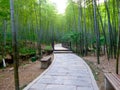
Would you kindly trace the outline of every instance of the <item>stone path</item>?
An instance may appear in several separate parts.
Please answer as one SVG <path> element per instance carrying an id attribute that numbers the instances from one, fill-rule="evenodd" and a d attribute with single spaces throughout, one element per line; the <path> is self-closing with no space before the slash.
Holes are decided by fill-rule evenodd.
<path id="1" fill-rule="evenodd" d="M 72 51 L 67 49 L 68 48 L 63 48 L 61 44 L 59 44 L 55 45 L 55 46 L 54 50 L 55 49 L 54 53 L 72 53 Z"/>
<path id="2" fill-rule="evenodd" d="M 32 82 L 25 88 L 23 89 L 26 90 L 99 90 L 95 80 L 91 71 L 87 64 L 82 60 L 84 59 L 82 59 L 76 55 L 72 53 L 56 53 L 58 54 L 54 54 L 54 60 L 50 67 L 41 75 Z M 62 47 L 59 48 L 63 49 Z"/>

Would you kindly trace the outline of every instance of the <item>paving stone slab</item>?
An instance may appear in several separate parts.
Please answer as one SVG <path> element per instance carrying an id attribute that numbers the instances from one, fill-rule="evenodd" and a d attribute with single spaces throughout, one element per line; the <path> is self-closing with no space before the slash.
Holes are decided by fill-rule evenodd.
<path id="1" fill-rule="evenodd" d="M 85 81 L 73 80 L 65 80 L 64 83 L 64 85 L 71 85 L 84 87 L 90 87 L 92 84 L 93 83 Z"/>
<path id="2" fill-rule="evenodd" d="M 55 54 L 54 55 L 54 59 L 51 65 L 45 72 L 32 82 L 25 88 L 23 89 L 26 90 L 99 90 L 95 80 L 91 71 L 89 67 L 85 62 L 83 59 L 76 55 L 72 53 L 57 53 Z M 64 49 L 64 48 L 58 45 L 57 44 L 57 49 Z"/>
<path id="3" fill-rule="evenodd" d="M 43 84 L 35 83 L 33 86 L 28 89 L 29 90 L 44 90 L 45 89 L 47 85 L 45 84 Z"/>
<path id="4" fill-rule="evenodd" d="M 77 87 L 77 90 L 94 90 L 93 87 Z"/>
<path id="5" fill-rule="evenodd" d="M 44 89 L 47 90 L 76 90 L 76 87 L 75 86 L 71 86 L 61 85 L 49 85 Z"/>

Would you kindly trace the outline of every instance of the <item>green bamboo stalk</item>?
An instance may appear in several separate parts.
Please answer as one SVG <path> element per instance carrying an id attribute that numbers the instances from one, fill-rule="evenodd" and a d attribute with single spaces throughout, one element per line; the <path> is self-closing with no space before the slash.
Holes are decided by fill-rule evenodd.
<path id="1" fill-rule="evenodd" d="M 119 13 L 118 14 L 118 20 L 119 18 L 118 23 L 119 23 L 118 32 L 118 41 L 117 48 L 117 52 L 116 65 L 116 71 L 117 75 L 119 72 L 119 60 L 120 48 L 120 1 L 118 0 L 118 9 Z"/>
<path id="2" fill-rule="evenodd" d="M 11 15 L 11 19 L 12 33 L 12 41 L 13 53 L 14 67 L 14 74 L 15 86 L 15 90 L 19 90 L 19 81 L 18 68 L 18 52 L 17 43 L 17 39 L 15 27 L 14 13 L 14 1 L 12 0 L 10 0 L 10 5 Z"/>
<path id="3" fill-rule="evenodd" d="M 93 4 L 94 14 L 94 28 L 96 36 L 96 40 L 97 50 L 97 63 L 100 64 L 99 55 L 100 48 L 99 45 L 100 45 L 99 40 L 99 34 L 97 22 L 96 7 L 97 7 L 96 4 L 96 0 L 93 0 Z"/>

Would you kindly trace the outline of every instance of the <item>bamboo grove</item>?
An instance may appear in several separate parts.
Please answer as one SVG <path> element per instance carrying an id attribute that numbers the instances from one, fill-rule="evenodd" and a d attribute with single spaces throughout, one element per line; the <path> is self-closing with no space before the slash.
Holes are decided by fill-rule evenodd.
<path id="1" fill-rule="evenodd" d="M 41 56 L 41 49 L 42 45 L 53 45 L 54 43 L 71 42 L 72 47 L 71 49 L 82 56 L 87 56 L 89 52 L 90 51 L 94 52 L 97 58 L 97 63 L 99 64 L 101 63 L 99 58 L 101 54 L 101 53 L 107 56 L 108 61 L 112 58 L 116 58 L 116 73 L 118 74 L 119 61 L 120 47 L 120 0 L 102 0 L 103 1 L 101 4 L 101 0 L 69 0 L 68 1 L 67 7 L 64 14 L 58 14 L 56 7 L 53 3 L 52 5 L 49 0 L 0 0 L 0 59 L 5 57 L 7 53 L 12 53 L 14 58 L 15 76 L 14 74 L 15 78 L 16 90 L 19 90 L 18 63 L 18 56 L 27 52 L 34 53 L 36 54 L 36 53 Z M 27 44 L 29 43 L 30 45 Z"/>
<path id="2" fill-rule="evenodd" d="M 67 31 L 67 33 L 68 34 L 64 35 L 65 40 L 66 38 L 72 42 L 73 42 L 75 49 L 74 50 L 84 56 L 86 56 L 88 53 L 90 47 L 93 48 L 95 53 L 96 53 L 98 65 L 100 62 L 99 57 L 102 51 L 107 57 L 109 62 L 110 58 L 117 58 L 116 71 L 118 73 L 117 67 L 118 69 L 119 51 L 119 23 L 119 4 L 120 0 L 103 0 L 104 2 L 102 3 L 100 2 L 101 0 L 78 0 L 77 3 L 73 1 L 69 1 L 69 5 L 67 7 L 65 15 L 66 21 L 65 27 Z"/>
<path id="3" fill-rule="evenodd" d="M 75 1 L 69 0 L 68 3 L 65 14 L 63 15 L 59 14 L 58 15 L 54 5 L 50 4 L 50 2 L 46 0 L 28 0 L 30 1 L 24 0 L 14 0 L 15 4 L 14 3 L 15 11 L 15 27 L 17 31 L 18 48 L 19 47 L 21 47 L 21 42 L 25 42 L 30 41 L 35 42 L 39 42 L 39 44 L 46 43 L 51 43 L 53 40 L 57 42 L 62 42 L 67 41 L 72 42 L 73 47 L 77 48 L 76 49 L 75 51 L 80 53 L 82 55 L 87 55 L 88 53 L 88 49 L 90 48 L 94 48 L 96 52 L 98 63 L 100 63 L 99 58 L 102 46 L 103 48 L 104 46 L 104 52 L 107 56 L 108 60 L 111 58 L 115 58 L 119 59 L 119 29 L 120 23 L 119 16 L 120 8 L 119 4 L 119 0 L 106 0 L 102 3 L 99 2 L 99 0 L 81 0 Z M 1 46 L 6 46 L 6 44 L 10 44 L 12 39 L 11 38 L 12 36 L 10 27 L 10 5 L 8 1 L 9 0 L 1 0 L 0 5 L 0 17 L 1 41 Z"/>
<path id="4" fill-rule="evenodd" d="M 44 44 L 50 44 L 54 42 L 71 42 L 72 44 L 72 49 L 76 52 L 83 56 L 89 55 L 88 54 L 89 49 L 92 49 L 96 53 L 98 65 L 99 63 L 100 65 L 100 61 L 99 57 L 102 51 L 104 53 L 103 54 L 107 56 L 108 60 L 110 60 L 110 58 L 116 58 L 116 72 L 118 73 L 119 52 L 120 42 L 120 1 L 118 0 L 103 0 L 105 2 L 101 3 L 100 0 L 68 0 L 68 4 L 66 10 L 64 14 L 58 14 L 55 5 L 51 4 L 48 0 L 14 0 L 15 20 L 15 29 L 17 33 L 18 49 L 19 52 L 24 53 L 20 50 L 26 47 L 26 42 L 31 42 L 35 44 L 36 45 L 32 47 L 29 47 L 33 50 L 39 49 L 38 50 L 40 55 L 41 45 Z M 7 52 L 12 52 L 11 48 L 12 46 L 11 22 L 10 21 L 10 5 L 9 0 L 0 0 L 0 50 L 0 54 L 4 57 Z"/>

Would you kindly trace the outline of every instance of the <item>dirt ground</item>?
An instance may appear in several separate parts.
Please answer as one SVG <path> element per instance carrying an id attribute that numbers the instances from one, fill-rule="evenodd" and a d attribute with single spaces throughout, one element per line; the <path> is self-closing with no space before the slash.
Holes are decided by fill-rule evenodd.
<path id="1" fill-rule="evenodd" d="M 19 73 L 20 87 L 22 89 L 24 87 L 38 76 L 44 71 L 44 69 L 40 69 L 40 62 L 39 61 L 33 62 L 29 62 L 31 61 L 27 62 L 26 63 L 21 65 L 19 68 Z M 0 90 L 14 90 L 14 71 L 12 67 L 8 67 L 5 69 L 0 69 Z"/>
<path id="2" fill-rule="evenodd" d="M 31 60 L 26 60 L 24 61 L 20 60 L 19 73 L 19 78 L 20 88 L 21 90 L 26 86 L 37 77 L 41 74 L 42 74 L 43 71 L 45 71 L 45 69 L 41 69 L 41 64 L 39 60 L 38 60 L 35 62 L 31 62 Z M 4 69 L 0 69 L 0 90 L 15 90 L 14 83 L 14 72 L 13 65 L 8 65 L 10 66 Z M 52 60 L 54 59 L 54 55 L 53 54 L 49 55 L 53 58 L 50 59 Z"/>
<path id="3" fill-rule="evenodd" d="M 90 67 L 91 68 L 96 80 L 100 90 L 105 90 L 104 85 L 104 73 L 109 72 L 114 72 L 115 74 L 116 60 L 115 59 L 111 59 L 108 61 L 106 56 L 101 56 L 100 59 L 100 64 L 97 64 L 97 58 L 94 56 L 90 56 L 92 55 L 84 57 L 82 58 L 87 62 Z M 119 75 L 120 73 L 120 65 L 119 67 Z"/>

